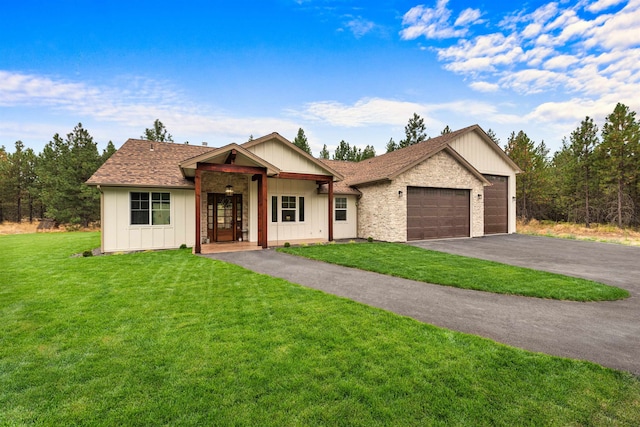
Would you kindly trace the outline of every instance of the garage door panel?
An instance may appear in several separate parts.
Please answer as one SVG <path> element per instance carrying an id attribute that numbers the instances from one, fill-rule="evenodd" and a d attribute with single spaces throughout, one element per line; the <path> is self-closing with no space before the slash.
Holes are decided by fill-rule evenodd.
<path id="1" fill-rule="evenodd" d="M 470 233 L 470 190 L 434 188 L 409 187 L 407 193 L 407 240 L 414 240 L 430 239 L 452 237 L 468 237 Z"/>
<path id="2" fill-rule="evenodd" d="M 493 184 L 484 188 L 484 234 L 493 234 L 508 233 L 508 177 L 504 176 L 484 175 L 486 179 Z"/>

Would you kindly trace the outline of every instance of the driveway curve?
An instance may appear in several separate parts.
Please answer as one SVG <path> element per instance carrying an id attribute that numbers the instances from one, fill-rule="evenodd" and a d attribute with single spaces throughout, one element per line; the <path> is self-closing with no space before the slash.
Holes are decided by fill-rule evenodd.
<path id="1" fill-rule="evenodd" d="M 592 361 L 608 367 L 625 370 L 640 376 L 640 248 L 593 242 L 578 241 L 520 235 L 499 235 L 480 238 L 414 242 L 415 246 L 585 278 L 620 287 L 630 291 L 631 297 L 621 301 L 583 303 L 496 294 L 423 283 L 305 259 L 270 250 L 214 254 L 207 257 L 234 263 L 254 271 L 283 279 L 397 313 L 424 322 L 454 330 L 486 337 L 496 341 L 536 352 Z"/>

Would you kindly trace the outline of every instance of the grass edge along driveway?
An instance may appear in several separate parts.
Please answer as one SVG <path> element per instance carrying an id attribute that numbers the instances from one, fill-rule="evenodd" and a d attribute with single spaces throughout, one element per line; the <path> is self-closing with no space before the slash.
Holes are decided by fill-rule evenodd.
<path id="1" fill-rule="evenodd" d="M 588 280 L 473 258 L 439 252 L 397 243 L 372 242 L 367 243 L 330 244 L 281 248 L 279 251 L 312 259 L 364 270 L 428 283 L 496 293 L 562 300 L 581 301 L 606 301 L 622 299 L 629 297 L 629 292 L 623 289 Z"/>
<path id="2" fill-rule="evenodd" d="M 498 344 L 490 340 L 431 326 L 405 317 L 246 270 L 241 267 L 192 255 L 188 249 L 71 259 L 70 255 L 99 245 L 99 233 L 60 233 L 0 237 L 0 425 L 232 425 L 243 426 L 342 425 L 365 426 L 400 425 L 640 425 L 640 381 L 633 375 L 584 362 L 535 353 Z"/>

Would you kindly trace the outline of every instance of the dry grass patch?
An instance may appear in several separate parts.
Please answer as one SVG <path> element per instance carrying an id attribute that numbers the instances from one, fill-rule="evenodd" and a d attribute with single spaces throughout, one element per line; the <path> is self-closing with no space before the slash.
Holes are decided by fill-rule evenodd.
<path id="1" fill-rule="evenodd" d="M 634 246 L 640 246 L 640 231 L 630 228 L 625 228 L 621 229 L 614 225 L 592 224 L 590 228 L 585 227 L 584 224 L 548 221 L 539 221 L 534 219 L 527 222 L 520 220 L 517 223 L 517 232 L 521 234 L 537 235 L 579 240 L 586 240 L 622 244 Z"/>
<path id="2" fill-rule="evenodd" d="M 40 232 L 55 232 L 78 231 L 98 231 L 101 229 L 97 224 L 86 228 L 61 225 L 57 228 L 51 228 L 44 230 L 37 230 L 41 220 L 35 220 L 32 222 L 27 221 L 17 222 L 5 221 L 0 224 L 0 235 L 26 234 Z"/>

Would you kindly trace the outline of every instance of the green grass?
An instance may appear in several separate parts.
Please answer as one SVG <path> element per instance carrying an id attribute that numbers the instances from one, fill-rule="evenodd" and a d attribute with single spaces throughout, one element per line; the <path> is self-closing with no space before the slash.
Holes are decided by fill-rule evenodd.
<path id="1" fill-rule="evenodd" d="M 536 354 L 494 343 L 489 340 L 442 329 L 227 264 L 193 256 L 186 250 L 71 259 L 70 255 L 98 246 L 98 233 L 58 233 L 0 237 L 0 425 L 235 425 L 239 426 L 340 425 L 372 426 L 381 425 L 640 425 L 640 382 L 634 376 L 589 363 Z"/>
<path id="2" fill-rule="evenodd" d="M 591 281 L 488 261 L 443 253 L 395 243 L 363 243 L 357 244 L 324 245 L 309 247 L 294 247 L 277 249 L 283 252 L 345 266 L 429 283 L 497 293 L 563 300 L 584 301 L 600 301 L 621 299 L 629 296 L 628 291 L 615 287 Z"/>

